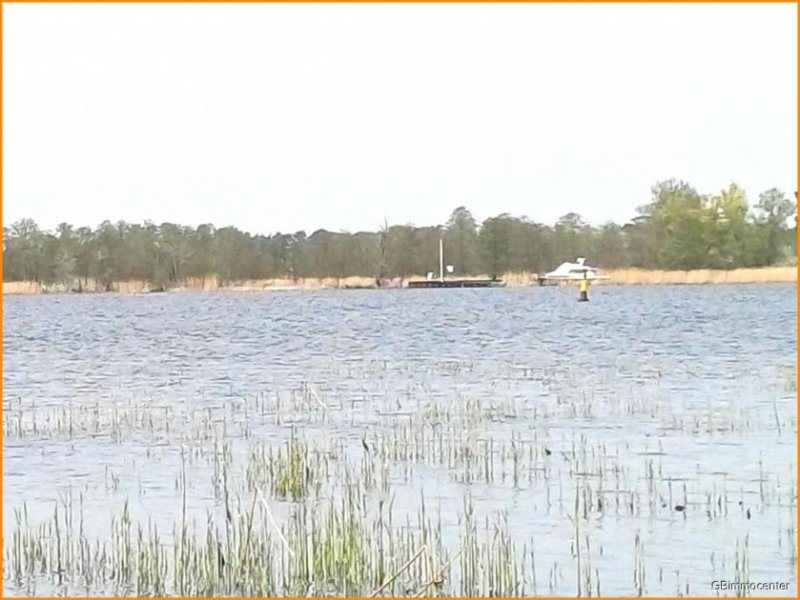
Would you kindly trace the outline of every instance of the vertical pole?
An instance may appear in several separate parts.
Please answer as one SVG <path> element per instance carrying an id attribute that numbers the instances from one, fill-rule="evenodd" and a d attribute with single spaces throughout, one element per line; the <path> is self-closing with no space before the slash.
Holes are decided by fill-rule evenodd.
<path id="1" fill-rule="evenodd" d="M 443 249 L 443 238 L 440 238 L 439 250 L 440 274 L 440 281 L 443 282 L 444 280 L 444 272 Z"/>

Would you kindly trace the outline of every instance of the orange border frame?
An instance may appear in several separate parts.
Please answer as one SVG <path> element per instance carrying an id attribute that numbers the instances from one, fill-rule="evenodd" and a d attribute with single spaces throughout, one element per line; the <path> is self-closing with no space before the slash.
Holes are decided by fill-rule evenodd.
<path id="1" fill-rule="evenodd" d="M 0 184 L 3 180 L 3 84 L 2 71 L 4 46 L 3 31 L 3 8 L 5 4 L 63 4 L 110 3 L 207 4 L 276 3 L 319 3 L 360 4 L 411 3 L 415 4 L 430 3 L 449 3 L 453 4 L 484 3 L 509 4 L 513 3 L 576 4 L 594 3 L 613 4 L 667 4 L 684 3 L 705 4 L 709 3 L 730 4 L 799 4 L 800 0 L 560 0 L 421 0 L 289 0 L 282 2 L 276 0 L 82 0 L 0 0 Z M 0 337 L 3 332 L 3 309 L 0 301 Z M 2 221 L 3 191 L 0 185 L 0 221 Z M 4 539 L 3 517 L 0 511 L 0 538 Z M 717 600 L 717 596 L 692 596 L 704 600 Z M 800 413 L 800 390 L 796 398 L 796 409 Z M 678 597 L 647 597 L 657 600 L 671 600 Z M 798 451 L 795 469 L 800 469 L 800 448 Z M 800 554 L 800 539 L 796 538 L 796 556 Z M 797 506 L 796 523 L 800 523 L 800 505 Z M 797 349 L 796 366 L 800 365 L 800 348 Z M 800 322 L 796 322 L 796 333 L 800 339 Z M 0 450 L 0 473 L 3 468 L 2 448 Z M 800 315 L 800 296 L 797 296 L 797 310 Z M 3 415 L 4 400 L 0 405 L 0 419 Z M 798 10 L 797 25 L 800 30 L 800 10 Z M 3 484 L 0 478 L 0 498 L 2 498 Z M 3 273 L 2 260 L 0 261 L 0 281 Z M 3 443 L 3 431 L 0 427 L 0 443 Z M 800 278 L 800 261 L 797 265 L 798 280 Z M 2 552 L 0 552 L 0 568 L 3 562 Z M 796 375 L 796 383 L 800 384 L 800 376 Z M 2 378 L 0 377 L 0 392 L 2 392 Z M 0 342 L 0 356 L 2 356 L 2 342 Z M 797 238 L 800 243 L 800 232 L 797 232 Z M 797 110 L 800 118 L 800 103 Z M 0 259 L 3 252 L 0 245 Z M 4 595 L 0 589 L 0 599 Z M 800 159 L 797 170 L 800 171 Z M 1 376 L 3 367 L 0 363 Z M 602 598 L 616 598 L 605 596 Z"/>

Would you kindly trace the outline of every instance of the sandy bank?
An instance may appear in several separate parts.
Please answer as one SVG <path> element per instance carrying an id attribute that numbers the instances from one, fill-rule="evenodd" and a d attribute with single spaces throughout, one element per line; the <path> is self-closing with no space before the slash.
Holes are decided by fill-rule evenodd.
<path id="1" fill-rule="evenodd" d="M 670 271 L 630 269 L 610 270 L 605 273 L 612 279 L 604 283 L 629 284 L 691 284 L 742 283 L 776 283 L 797 282 L 797 267 L 791 266 L 772 267 L 726 270 L 712 270 Z"/>
<path id="2" fill-rule="evenodd" d="M 685 271 L 671 270 L 615 269 L 603 270 L 602 274 L 608 276 L 609 280 L 598 280 L 592 285 L 646 285 L 657 284 L 688 285 L 695 284 L 774 283 L 797 282 L 797 268 L 793 266 L 776 267 L 751 268 L 728 270 L 720 270 L 702 269 Z M 507 273 L 503 278 L 509 287 L 522 287 L 537 284 L 535 274 L 529 273 Z"/>
<path id="3" fill-rule="evenodd" d="M 672 271 L 629 269 L 611 270 L 603 272 L 611 278 L 607 281 L 597 281 L 596 285 L 690 284 L 749 283 L 797 282 L 797 268 L 789 266 L 748 269 Z M 363 277 L 329 278 L 243 280 L 222 284 L 214 277 L 198 279 L 186 279 L 169 288 L 168 292 L 225 290 L 230 291 L 260 291 L 376 288 L 375 279 Z M 154 289 L 149 283 L 142 281 L 128 281 L 115 283 L 108 290 L 98 282 L 90 279 L 86 281 L 47 285 L 34 282 L 3 282 L 3 294 L 29 294 L 83 292 L 146 293 L 163 290 Z M 509 287 L 523 287 L 537 285 L 534 273 L 507 273 L 502 277 Z M 404 287 L 409 278 L 381 280 L 381 288 L 395 288 Z"/>
<path id="4" fill-rule="evenodd" d="M 223 290 L 234 291 L 246 291 L 316 289 L 327 289 L 372 288 L 376 287 L 374 279 L 360 277 L 336 278 L 278 279 L 250 280 L 239 280 L 222 283 L 215 276 L 206 278 L 188 278 L 171 285 L 166 289 L 156 288 L 148 282 L 139 280 L 118 282 L 111 284 L 110 288 L 92 279 L 49 285 L 29 281 L 3 282 L 3 294 L 73 293 L 99 293 L 104 292 L 127 293 L 137 293 Z M 399 283 L 386 282 L 388 287 L 400 287 Z"/>

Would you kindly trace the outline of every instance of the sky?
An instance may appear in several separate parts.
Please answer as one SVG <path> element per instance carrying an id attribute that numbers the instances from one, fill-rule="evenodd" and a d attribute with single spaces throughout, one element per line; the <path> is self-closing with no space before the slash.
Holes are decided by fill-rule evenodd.
<path id="1" fill-rule="evenodd" d="M 455 207 L 466 206 L 479 221 L 504 212 L 549 224 L 572 210 L 594 224 L 632 219 L 656 182 L 669 178 L 686 179 L 701 193 L 715 193 L 734 182 L 744 187 L 752 204 L 764 190 L 777 186 L 793 196 L 797 179 L 797 8 L 795 4 L 619 5 L 468 4 L 300 5 L 4 4 L 3 13 L 3 225 L 29 216 L 47 230 L 62 222 L 96 227 L 102 220 L 232 226 L 254 233 L 377 230 L 384 224 L 442 225 Z"/>

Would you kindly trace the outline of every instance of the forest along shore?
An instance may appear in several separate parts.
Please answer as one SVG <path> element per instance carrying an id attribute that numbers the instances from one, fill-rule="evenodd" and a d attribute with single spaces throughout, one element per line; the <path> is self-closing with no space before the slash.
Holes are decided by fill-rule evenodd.
<path id="1" fill-rule="evenodd" d="M 169 285 L 164 288 L 155 286 L 145 281 L 125 281 L 106 284 L 92 279 L 54 284 L 45 284 L 29 281 L 3 281 L 3 294 L 90 293 L 143 293 L 169 291 L 262 291 L 332 289 L 369 289 L 384 288 L 388 289 L 405 287 L 410 279 L 425 279 L 421 277 L 383 279 L 379 283 L 374 279 L 364 277 L 287 279 L 283 278 L 250 280 L 220 281 L 216 277 L 200 278 L 188 278 Z M 797 267 L 792 266 L 724 270 L 701 269 L 684 271 L 674 270 L 613 269 L 604 271 L 610 280 L 597 280 L 593 285 L 704 284 L 739 283 L 778 283 L 797 282 Z M 508 287 L 526 287 L 538 285 L 535 273 L 507 273 L 501 277 Z"/>

